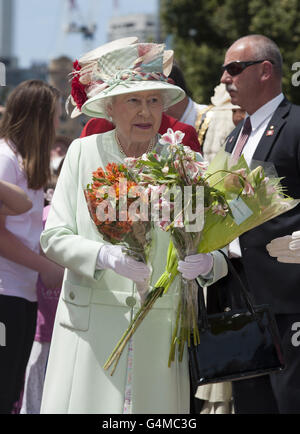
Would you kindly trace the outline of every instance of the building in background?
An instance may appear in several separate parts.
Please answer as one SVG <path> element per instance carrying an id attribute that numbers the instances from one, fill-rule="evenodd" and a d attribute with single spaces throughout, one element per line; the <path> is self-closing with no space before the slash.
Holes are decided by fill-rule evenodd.
<path id="1" fill-rule="evenodd" d="M 0 59 L 6 66 L 8 68 L 12 67 L 13 68 L 17 66 L 17 60 L 13 54 L 13 50 L 14 18 L 14 12 L 15 4 L 14 0 L 0 0 Z"/>
<path id="2" fill-rule="evenodd" d="M 159 20 L 157 14 L 131 14 L 133 15 L 121 16 L 116 16 L 111 19 L 109 23 L 108 36 L 108 42 L 114 40 L 121 38 L 133 36 L 137 36 L 140 42 L 147 42 L 151 41 L 155 42 L 159 42 L 160 38 Z"/>

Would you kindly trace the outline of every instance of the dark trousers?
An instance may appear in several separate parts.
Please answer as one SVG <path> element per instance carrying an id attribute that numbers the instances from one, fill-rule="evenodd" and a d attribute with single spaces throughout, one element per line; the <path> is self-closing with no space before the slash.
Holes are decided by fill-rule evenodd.
<path id="1" fill-rule="evenodd" d="M 286 365 L 286 369 L 277 373 L 255 378 L 233 382 L 233 394 L 235 410 L 236 414 L 300 414 L 300 335 L 297 339 L 296 325 L 300 331 L 300 314 L 281 314 L 275 316 L 279 331 L 281 336 L 283 349 Z"/>
<path id="2" fill-rule="evenodd" d="M 275 317 L 281 338 L 286 368 L 280 372 L 255 378 L 238 381 L 233 381 L 233 393 L 235 412 L 237 414 L 288 414 L 292 413 L 300 414 L 300 335 L 297 340 L 297 332 L 295 328 L 297 324 L 300 331 L 300 313 L 295 314 L 276 314 Z M 233 307 L 242 307 L 242 300 L 239 296 L 238 287 L 232 276 L 229 276 L 227 291 L 235 293 L 234 299 L 229 302 Z M 247 289 L 247 280 L 242 263 L 239 259 L 232 259 L 231 261 Z"/>
<path id="3" fill-rule="evenodd" d="M 37 314 L 37 303 L 28 301 L 22 298 L 7 296 L 0 296 L 0 414 L 7 414 L 11 413 L 14 403 L 18 400 L 23 387 L 25 373 L 35 335 Z"/>

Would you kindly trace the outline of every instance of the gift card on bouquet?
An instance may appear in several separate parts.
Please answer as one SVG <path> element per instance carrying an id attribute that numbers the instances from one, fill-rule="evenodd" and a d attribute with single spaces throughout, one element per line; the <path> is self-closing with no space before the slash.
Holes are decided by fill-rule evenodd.
<path id="1" fill-rule="evenodd" d="M 237 198 L 229 202 L 229 206 L 231 210 L 233 217 L 234 220 L 237 225 L 239 225 L 249 218 L 253 213 L 252 211 L 240 197 Z"/>

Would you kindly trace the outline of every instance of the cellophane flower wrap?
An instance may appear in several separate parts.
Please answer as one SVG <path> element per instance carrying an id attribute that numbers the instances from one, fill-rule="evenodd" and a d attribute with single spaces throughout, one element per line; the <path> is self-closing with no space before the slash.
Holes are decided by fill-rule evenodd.
<path id="1" fill-rule="evenodd" d="M 280 182 L 282 178 L 278 178 L 275 168 L 272 163 L 267 162 L 251 161 L 251 170 L 242 155 L 236 162 L 230 154 L 221 149 L 215 157 L 209 166 L 206 173 L 206 179 L 210 186 L 217 188 L 219 191 L 224 193 L 229 209 L 225 219 L 221 220 L 212 208 L 205 211 L 205 222 L 200 243 L 198 247 L 198 251 L 203 253 L 220 249 L 226 246 L 234 239 L 253 228 L 258 226 L 273 218 L 290 210 L 299 204 L 300 200 L 292 198 L 285 194 L 284 189 Z"/>
<path id="2" fill-rule="evenodd" d="M 160 154 L 151 154 L 135 162 L 135 167 L 139 172 L 139 180 L 152 190 L 151 201 L 152 205 L 151 216 L 152 220 L 161 230 L 170 232 L 171 240 L 168 255 L 168 261 L 166 273 L 157 284 L 165 288 L 164 294 L 177 273 L 177 259 L 183 260 L 188 255 L 196 254 L 201 240 L 205 210 L 210 209 L 217 212 L 222 211 L 218 218 L 224 219 L 228 211 L 228 206 L 224 192 L 210 186 L 205 177 L 207 166 L 200 155 L 181 143 L 184 135 L 181 131 L 169 131 L 159 141 L 165 148 Z M 181 361 L 186 343 L 191 344 L 191 335 L 195 345 L 199 343 L 198 322 L 198 287 L 195 280 L 187 280 L 180 275 L 180 294 L 176 317 L 176 323 L 172 338 L 169 357 L 169 367 L 174 360 L 177 347 L 180 361 Z M 176 254 L 172 252 L 175 248 Z"/>

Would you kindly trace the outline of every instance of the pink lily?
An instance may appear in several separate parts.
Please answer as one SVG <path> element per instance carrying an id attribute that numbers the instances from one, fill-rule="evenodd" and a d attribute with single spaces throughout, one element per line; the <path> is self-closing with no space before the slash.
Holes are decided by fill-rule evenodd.
<path id="1" fill-rule="evenodd" d="M 174 132 L 170 127 L 167 131 L 168 132 L 164 134 L 159 141 L 162 145 L 171 145 L 176 146 L 181 144 L 183 139 L 185 135 L 183 132 L 179 131 L 179 130 Z"/>
<path id="2" fill-rule="evenodd" d="M 212 212 L 215 214 L 220 215 L 224 217 L 225 217 L 228 211 L 228 208 L 224 208 L 221 204 L 216 204 L 218 205 L 213 205 L 212 208 Z"/>

